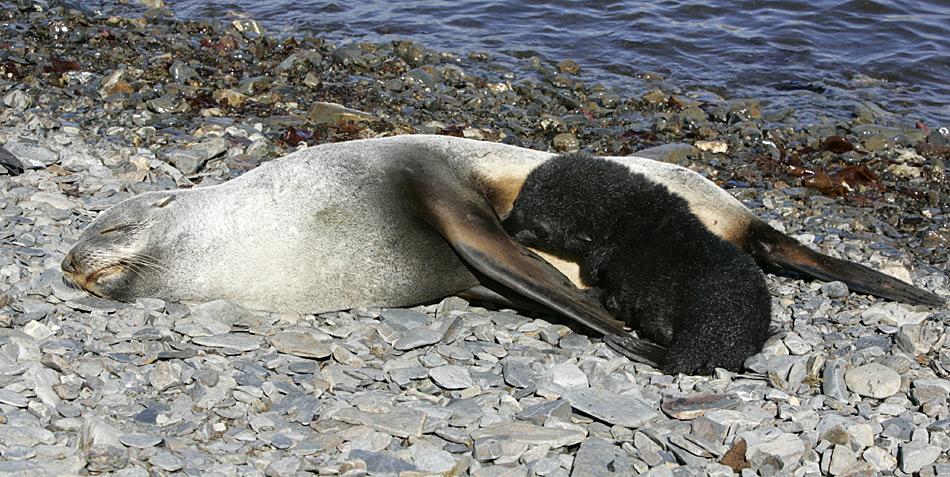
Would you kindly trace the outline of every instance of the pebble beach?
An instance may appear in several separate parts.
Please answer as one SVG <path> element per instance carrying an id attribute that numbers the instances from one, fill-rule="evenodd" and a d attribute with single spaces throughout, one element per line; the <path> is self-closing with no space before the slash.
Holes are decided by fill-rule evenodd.
<path id="1" fill-rule="evenodd" d="M 896 116 L 869 102 L 856 102 L 849 117 L 800 124 L 788 107 L 772 108 L 766 98 L 728 97 L 712 91 L 683 91 L 664 77 L 646 78 L 647 92 L 630 97 L 586 79 L 584 69 L 572 60 L 526 59 L 523 69 L 495 62 L 490 53 L 438 51 L 408 40 L 338 44 L 316 37 L 271 35 L 255 20 L 178 21 L 167 8 L 149 8 L 139 15 L 94 15 L 57 4 L 0 1 L 0 475 L 391 476 L 800 476 L 950 475 L 950 307 L 911 306 L 849 292 L 848 286 L 768 273 L 776 335 L 740 374 L 721 370 L 712 376 L 670 376 L 615 354 L 598 338 L 577 333 L 557 317 L 483 308 L 456 297 L 408 309 L 362 308 L 318 315 L 271 314 L 225 302 L 179 303 L 153 299 L 124 303 L 102 300 L 64 285 L 59 265 L 81 231 L 101 211 L 140 192 L 216 185 L 299 148 L 331 142 L 414 133 L 453 135 L 544 150 L 647 157 L 690 167 L 726 189 L 772 225 L 823 253 L 868 265 L 948 298 L 950 127 Z"/>

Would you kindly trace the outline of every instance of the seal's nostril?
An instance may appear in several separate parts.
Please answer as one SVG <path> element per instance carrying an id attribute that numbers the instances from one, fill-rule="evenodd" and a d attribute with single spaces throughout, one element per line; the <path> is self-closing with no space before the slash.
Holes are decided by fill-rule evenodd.
<path id="1" fill-rule="evenodd" d="M 73 257 L 71 253 L 67 253 L 63 260 L 61 264 L 61 269 L 65 272 L 72 273 L 76 273 L 76 269 L 74 263 Z"/>

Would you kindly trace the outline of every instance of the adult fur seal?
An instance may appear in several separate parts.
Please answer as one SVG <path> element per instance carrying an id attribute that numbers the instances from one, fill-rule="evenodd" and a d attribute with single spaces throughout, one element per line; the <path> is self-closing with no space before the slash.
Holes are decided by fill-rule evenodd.
<path id="1" fill-rule="evenodd" d="M 529 172 L 555 154 L 498 144 L 443 136 L 414 135 L 327 144 L 295 152 L 220 185 L 187 190 L 147 193 L 127 200 L 98 215 L 64 259 L 62 267 L 68 280 L 99 296 L 127 301 L 146 296 L 177 300 L 228 299 L 252 308 L 277 311 L 320 312 L 370 305 L 405 307 L 483 285 L 525 297 L 603 333 L 620 334 L 622 326 L 548 263 L 515 242 L 503 231 L 498 218 L 507 214 Z M 820 279 L 845 281 L 851 289 L 911 303 L 941 304 L 941 297 L 863 266 L 818 254 L 768 226 L 726 192 L 704 178 L 684 168 L 637 157 L 620 157 L 611 159 L 662 184 L 689 203 L 690 209 L 710 231 L 741 247 L 760 262 L 789 268 Z M 577 264 L 557 262 L 556 266 L 572 274 Z"/>
<path id="2" fill-rule="evenodd" d="M 735 246 L 710 232 L 689 209 L 687 202 L 641 174 L 631 172 L 621 164 L 582 155 L 564 155 L 550 160 L 530 172 L 509 216 L 502 222 L 505 229 L 517 242 L 559 255 L 577 257 L 584 281 L 603 288 L 601 298 L 608 311 L 665 349 L 657 348 L 651 360 L 667 373 L 710 374 L 718 367 L 739 371 L 748 357 L 760 351 L 770 335 L 771 301 L 765 278 L 753 259 Z"/>

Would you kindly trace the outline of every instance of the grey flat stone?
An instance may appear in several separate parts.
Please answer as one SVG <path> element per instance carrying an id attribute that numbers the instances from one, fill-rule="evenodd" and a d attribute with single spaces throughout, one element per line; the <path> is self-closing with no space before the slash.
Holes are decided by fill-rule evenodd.
<path id="1" fill-rule="evenodd" d="M 574 363 L 570 361 L 566 361 L 553 366 L 548 370 L 548 374 L 552 382 L 565 388 L 577 388 L 589 386 L 587 375 Z"/>
<path id="2" fill-rule="evenodd" d="M 448 451 L 441 450 L 429 451 L 425 452 L 415 457 L 413 462 L 418 469 L 422 471 L 444 475 L 453 469 L 456 463 L 455 459 Z"/>
<path id="3" fill-rule="evenodd" d="M 222 334 L 204 337 L 205 336 L 193 338 L 194 343 L 199 345 L 225 349 L 226 350 L 237 352 L 247 352 L 259 349 L 264 340 L 259 336 L 241 333 L 229 333 Z"/>
<path id="4" fill-rule="evenodd" d="M 943 325 L 932 322 L 923 322 L 925 323 L 906 325 L 901 327 L 895 338 L 896 344 L 904 351 L 913 356 L 924 355 L 940 347 L 945 339 L 945 335 L 943 331 Z"/>
<path id="5" fill-rule="evenodd" d="M 87 470 L 94 472 L 111 472 L 125 467 L 129 463 L 128 450 L 121 446 L 101 445 L 94 445 L 85 452 L 86 466 Z"/>
<path id="6" fill-rule="evenodd" d="M 659 161 L 683 165 L 688 164 L 690 158 L 701 156 L 701 151 L 697 148 L 690 144 L 682 143 L 671 143 L 636 151 L 633 155 L 639 157 L 644 157 Z"/>
<path id="7" fill-rule="evenodd" d="M 45 147 L 40 145 L 22 142 L 15 142 L 11 141 L 3 145 L 4 149 L 10 153 L 20 161 L 25 169 L 40 169 L 55 164 L 58 160 L 58 154 Z"/>
<path id="8" fill-rule="evenodd" d="M 399 437 L 420 436 L 427 416 L 424 412 L 406 408 L 397 408 L 387 413 L 369 413 L 353 408 L 344 408 L 333 414 L 332 418 L 353 424 L 358 424 Z"/>
<path id="9" fill-rule="evenodd" d="M 16 461 L 31 459 L 36 456 L 35 450 L 31 447 L 19 445 L 13 445 L 0 450 L 0 456 L 7 460 Z"/>
<path id="10" fill-rule="evenodd" d="M 170 452 L 166 451 L 159 451 L 149 459 L 149 463 L 150 463 L 168 472 L 173 472 L 182 468 L 183 467 L 183 463 L 181 459 Z"/>
<path id="11" fill-rule="evenodd" d="M 512 386 L 520 388 L 525 388 L 538 385 L 542 379 L 542 373 L 532 368 L 530 364 L 510 359 L 507 359 L 503 367 L 503 377 L 506 383 Z"/>
<path id="12" fill-rule="evenodd" d="M 886 450 L 879 447 L 870 447 L 863 452 L 862 456 L 865 461 L 881 472 L 891 472 L 897 468 L 897 459 Z"/>
<path id="13" fill-rule="evenodd" d="M 28 400 L 22 396 L 18 393 L 4 389 L 0 389 L 0 403 L 22 408 L 27 406 Z"/>
<path id="14" fill-rule="evenodd" d="M 865 365 L 850 369 L 845 374 L 845 380 L 849 389 L 854 392 L 862 396 L 880 399 L 886 398 L 895 394 L 900 390 L 901 379 L 899 374 L 891 368 L 875 363 Z"/>
<path id="15" fill-rule="evenodd" d="M 833 398 L 846 403 L 848 397 L 847 388 L 844 377 L 844 368 L 845 362 L 842 360 L 831 360 L 826 363 L 822 373 L 822 391 L 825 395 Z"/>
<path id="16" fill-rule="evenodd" d="M 784 464 L 784 467 L 789 467 L 797 464 L 805 452 L 805 448 L 804 444 L 799 436 L 789 433 L 783 433 L 772 439 L 760 441 L 754 444 L 749 444 L 746 451 L 746 457 L 753 466 L 753 468 L 761 467 L 761 465 L 771 458 L 777 459 Z"/>
<path id="17" fill-rule="evenodd" d="M 540 425 L 544 425 L 549 419 L 554 418 L 561 422 L 571 422 L 572 409 L 570 403 L 562 399 L 559 399 L 551 401 L 547 401 L 524 408 L 517 416 L 521 420 L 527 421 L 534 424 Z"/>
<path id="18" fill-rule="evenodd" d="M 924 467 L 934 463 L 942 453 L 941 448 L 919 441 L 912 441 L 901 446 L 899 451 L 900 469 L 907 474 L 915 473 Z"/>
<path id="19" fill-rule="evenodd" d="M 423 313 L 414 310 L 404 309 L 387 309 L 380 312 L 380 319 L 388 325 L 396 329 L 403 330 L 407 330 L 424 326 L 428 324 L 431 320 L 429 316 Z"/>
<path id="20" fill-rule="evenodd" d="M 661 404 L 661 408 L 668 416 L 681 420 L 691 420 L 704 415 L 710 411 L 728 409 L 734 409 L 740 405 L 742 401 L 738 396 L 733 393 L 714 394 L 708 393 L 706 394 L 692 394 L 684 396 L 669 396 L 664 398 Z"/>
<path id="21" fill-rule="evenodd" d="M 849 291 L 848 287 L 845 283 L 838 281 L 823 283 L 820 288 L 821 293 L 830 298 L 841 298 L 849 295 Z"/>
<path id="22" fill-rule="evenodd" d="M 302 357 L 322 359 L 330 356 L 331 352 L 330 342 L 326 340 L 319 340 L 311 334 L 300 332 L 282 332 L 269 337 L 268 340 L 279 352 Z"/>
<path id="23" fill-rule="evenodd" d="M 181 384 L 181 366 L 175 363 L 163 362 L 155 363 L 154 369 L 149 374 L 149 383 L 155 388 L 160 391 Z"/>
<path id="24" fill-rule="evenodd" d="M 633 428 L 637 428 L 658 417 L 659 413 L 644 401 L 635 397 L 615 393 L 599 388 L 575 388 L 567 391 L 562 397 L 569 402 L 574 409 L 602 420 L 608 423 Z"/>
<path id="25" fill-rule="evenodd" d="M 472 438 L 476 439 L 487 438 L 493 438 L 501 440 L 511 440 L 532 445 L 548 445 L 554 447 L 560 447 L 574 445 L 583 441 L 586 436 L 586 432 L 575 429 L 564 429 L 543 427 L 527 423 L 515 422 L 501 422 L 472 432 Z"/>
<path id="26" fill-rule="evenodd" d="M 363 450 L 352 450 L 349 454 L 350 459 L 361 459 L 366 465 L 366 470 L 375 474 L 398 474 L 402 472 L 411 472 L 417 470 L 415 466 L 401 459 L 387 454 L 371 452 Z"/>
<path id="27" fill-rule="evenodd" d="M 835 445 L 830 452 L 832 452 L 828 471 L 831 475 L 840 475 L 844 473 L 857 462 L 856 456 L 852 450 L 845 445 Z"/>
<path id="28" fill-rule="evenodd" d="M 471 387 L 474 383 L 467 369 L 463 367 L 455 365 L 445 365 L 432 368 L 429 371 L 430 378 L 439 386 L 446 389 L 463 389 Z"/>
<path id="29" fill-rule="evenodd" d="M 443 337 L 443 332 L 425 327 L 417 327 L 408 330 L 399 338 L 393 343 L 393 347 L 397 350 L 404 351 L 438 343 Z"/>
<path id="30" fill-rule="evenodd" d="M 591 438 L 582 442 L 575 456 L 570 477 L 626 476 L 635 474 L 631 456 L 619 447 L 599 438 Z"/>

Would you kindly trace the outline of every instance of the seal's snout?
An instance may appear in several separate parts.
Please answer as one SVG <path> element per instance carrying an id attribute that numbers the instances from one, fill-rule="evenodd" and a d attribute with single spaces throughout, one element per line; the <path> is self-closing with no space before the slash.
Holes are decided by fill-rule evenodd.
<path id="1" fill-rule="evenodd" d="M 70 274 L 76 274 L 77 270 L 72 252 L 66 254 L 61 264 L 61 268 L 63 272 Z"/>

